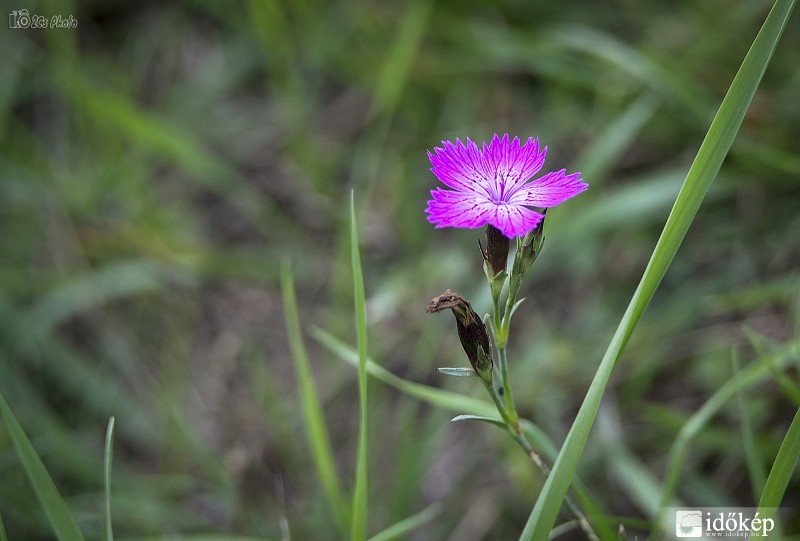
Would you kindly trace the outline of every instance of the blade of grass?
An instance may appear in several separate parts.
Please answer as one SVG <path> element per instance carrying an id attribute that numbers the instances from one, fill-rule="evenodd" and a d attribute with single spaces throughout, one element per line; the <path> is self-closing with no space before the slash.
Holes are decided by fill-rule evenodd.
<path id="1" fill-rule="evenodd" d="M 800 456 L 800 410 L 799 408 L 785 436 L 769 474 L 759 501 L 759 510 L 764 516 L 772 509 L 779 507 Z"/>
<path id="2" fill-rule="evenodd" d="M 306 433 L 311 448 L 312 456 L 330 508 L 342 531 L 345 531 L 348 519 L 344 496 L 341 487 L 341 483 L 336 470 L 335 461 L 322 407 L 312 375 L 309 360 L 303 343 L 296 298 L 293 274 L 289 262 L 283 262 L 281 274 L 281 286 L 283 298 L 285 320 L 290 349 L 297 379 Z"/>
<path id="3" fill-rule="evenodd" d="M 113 541 L 113 535 L 111 513 L 111 477 L 113 446 L 113 442 L 115 419 L 112 415 L 109 420 L 106 433 L 104 460 L 104 490 L 105 502 L 104 511 L 105 541 Z"/>
<path id="4" fill-rule="evenodd" d="M 737 391 L 737 402 L 741 420 L 741 428 L 743 448 L 745 459 L 751 487 L 755 498 L 763 491 L 766 475 L 760 459 L 754 432 L 752 426 L 750 414 L 750 409 L 744 392 L 740 387 Z M 737 376 L 741 373 L 741 364 L 738 349 L 734 348 L 732 351 L 732 361 L 734 372 Z"/>
<path id="5" fill-rule="evenodd" d="M 9 435 L 42 507 L 59 541 L 84 541 L 84 538 L 66 504 L 57 490 L 53 481 L 28 438 L 1 393 L 0 396 L 0 411 L 5 421 Z"/>
<path id="6" fill-rule="evenodd" d="M 8 541 L 4 526 L 2 519 L 2 515 L 0 515 L 0 541 Z"/>
<path id="7" fill-rule="evenodd" d="M 441 511 L 441 506 L 438 504 L 433 504 L 425 509 L 400 521 L 371 537 L 368 541 L 390 541 L 401 538 L 436 517 Z"/>
<path id="8" fill-rule="evenodd" d="M 525 541 L 546 539 L 549 534 L 573 477 L 612 372 L 616 363 L 679 248 L 707 191 L 717 174 L 739 128 L 794 5 L 794 0 L 777 0 L 755 40 L 718 111 L 691 167 L 641 280 L 603 358 L 574 423 L 568 434 L 553 468 L 531 513 L 520 539 Z"/>
<path id="9" fill-rule="evenodd" d="M 360 256 L 354 197 L 355 192 L 351 191 L 350 206 L 350 240 L 354 303 L 358 351 L 358 379 L 360 412 L 359 437 L 356 467 L 356 481 L 353 496 L 353 504 L 351 526 L 351 541 L 362 541 L 366 539 L 368 509 L 367 504 L 368 485 L 367 479 L 367 327 L 365 291 Z"/>

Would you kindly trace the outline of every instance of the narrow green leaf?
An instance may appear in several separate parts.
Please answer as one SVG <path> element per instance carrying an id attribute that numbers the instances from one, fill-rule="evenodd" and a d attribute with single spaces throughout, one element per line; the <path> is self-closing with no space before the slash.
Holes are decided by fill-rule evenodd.
<path id="1" fill-rule="evenodd" d="M 568 434 L 552 470 L 532 511 L 520 538 L 524 541 L 547 539 L 577 467 L 613 369 L 623 350 L 679 248 L 707 191 L 714 179 L 733 141 L 791 12 L 795 0 L 777 0 L 755 40 L 719 109 L 689 171 L 642 278 L 602 360 L 573 425 Z"/>
<path id="2" fill-rule="evenodd" d="M 113 449 L 113 442 L 115 418 L 111 416 L 107 426 L 104 457 L 104 494 L 105 498 L 104 515 L 104 537 L 105 541 L 113 541 L 113 535 L 111 513 L 111 477 Z"/>
<path id="3" fill-rule="evenodd" d="M 368 541 L 390 541 L 401 538 L 436 517 L 441 511 L 441 506 L 438 504 L 433 504 L 425 509 L 400 521 L 371 537 Z"/>
<path id="4" fill-rule="evenodd" d="M 355 192 L 351 191 L 350 206 L 350 240 L 354 303 L 358 350 L 358 377 L 360 412 L 359 435 L 356 469 L 356 481 L 354 489 L 351 528 L 351 541 L 362 541 L 366 540 L 368 511 L 367 502 L 368 493 L 367 472 L 367 329 L 365 290 L 360 256 L 354 197 Z"/>
<path id="5" fill-rule="evenodd" d="M 512 317 L 519 307 L 526 299 L 525 297 L 524 297 L 517 300 L 512 307 L 509 313 L 509 318 Z"/>
<path id="6" fill-rule="evenodd" d="M 505 430 L 508 428 L 505 422 L 500 419 L 489 417 L 473 415 L 459 415 L 450 420 L 451 424 L 452 423 L 464 421 L 477 421 L 492 424 L 501 428 Z"/>
<path id="7" fill-rule="evenodd" d="M 434 369 L 438 372 L 447 375 L 457 377 L 478 377 L 478 375 L 474 369 L 465 367 L 442 367 Z"/>
<path id="8" fill-rule="evenodd" d="M 766 514 L 769 509 L 779 507 L 792 476 L 800 455 L 800 410 L 799 408 L 785 436 L 769 474 L 760 499 L 758 507 L 762 514 Z"/>
<path id="9" fill-rule="evenodd" d="M 0 410 L 7 426 L 8 432 L 27 475 L 35 491 L 41 505 L 59 541 L 84 541 L 84 538 L 66 504 L 56 488 L 46 469 L 3 396 L 0 393 Z"/>
<path id="10" fill-rule="evenodd" d="M 0 541 L 8 541 L 4 526 L 2 519 L 2 515 L 0 515 Z"/>
<path id="11" fill-rule="evenodd" d="M 316 469 L 319 476 L 328 505 L 342 531 L 345 531 L 348 520 L 348 514 L 345 498 L 341 488 L 341 483 L 336 470 L 335 460 L 323 410 L 313 378 L 309 361 L 303 341 L 297 305 L 293 275 L 289 263 L 284 261 L 281 271 L 281 285 L 284 308 L 284 315 L 291 355 L 298 383 L 299 397 L 302 410 L 304 427 Z"/>

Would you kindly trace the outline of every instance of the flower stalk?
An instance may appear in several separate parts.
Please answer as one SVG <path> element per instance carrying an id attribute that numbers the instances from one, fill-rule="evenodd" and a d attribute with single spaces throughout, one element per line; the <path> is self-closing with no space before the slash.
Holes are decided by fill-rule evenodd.
<path id="1" fill-rule="evenodd" d="M 579 173 L 566 174 L 566 170 L 548 173 L 534 180 L 530 180 L 543 167 L 547 147 L 540 148 L 538 139 L 529 138 L 523 145 L 518 138 L 495 136 L 489 144 L 484 143 L 481 150 L 473 141 L 444 142 L 442 147 L 429 154 L 433 172 L 450 190 L 438 188 L 431 192 L 432 197 L 426 210 L 429 221 L 439 227 L 479 228 L 485 225 L 486 247 L 479 242 L 484 271 L 491 292 L 492 310 L 487 317 L 488 329 L 463 296 L 448 289 L 428 304 L 427 311 L 433 313 L 450 308 L 456 319 L 459 339 L 474 371 L 456 368 L 440 369 L 442 373 L 453 375 L 477 375 L 495 403 L 504 427 L 529 456 L 546 478 L 551 470 L 525 436 L 513 397 L 507 351 L 512 316 L 523 299 L 517 299 L 524 279 L 540 253 L 544 242 L 543 227 L 547 208 L 557 205 L 587 189 Z M 596 540 L 597 536 L 585 516 L 571 498 L 566 497 L 565 506 L 590 540 Z M 511 239 L 515 239 L 516 251 L 510 273 L 507 266 Z M 496 365 L 492 357 L 492 341 L 496 350 Z M 502 296 L 507 283 L 507 291 L 504 303 Z M 494 424 L 501 424 L 496 420 L 483 418 Z"/>

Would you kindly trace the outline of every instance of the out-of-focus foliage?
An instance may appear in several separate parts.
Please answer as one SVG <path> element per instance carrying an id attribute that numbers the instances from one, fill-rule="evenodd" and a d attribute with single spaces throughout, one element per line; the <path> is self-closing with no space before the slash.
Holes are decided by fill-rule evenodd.
<path id="1" fill-rule="evenodd" d="M 278 286 L 280 260 L 291 259 L 307 347 L 342 479 L 351 488 L 358 427 L 357 373 L 313 339 L 315 325 L 355 344 L 347 212 L 349 192 L 356 190 L 367 297 L 370 358 L 407 380 L 481 396 L 470 378 L 448 380 L 431 369 L 465 364 L 451 319 L 423 314 L 426 301 L 449 286 L 465 295 L 480 313 L 490 308 L 475 240 L 482 232 L 435 230 L 424 220 L 425 199 L 435 183 L 424 152 L 447 138 L 488 139 L 495 132 L 539 137 L 550 146 L 547 168 L 581 170 L 591 190 L 548 214 L 545 247 L 522 294 L 528 297 L 516 316 L 510 352 L 515 396 L 524 415 L 539 423 L 554 441 L 561 442 L 650 253 L 683 178 L 720 100 L 769 8 L 769 2 L 453 2 L 196 1 L 179 3 L 32 3 L 30 14 L 75 16 L 77 29 L 10 29 L 0 32 L 0 315 L 0 387 L 89 538 L 103 529 L 103 434 L 109 414 L 117 416 L 112 503 L 116 537 L 211 531 L 279 539 L 285 522 L 296 539 L 326 539 L 335 531 L 304 431 Z M 676 497 L 690 505 L 756 505 L 758 470 L 770 466 L 796 408 L 800 232 L 800 77 L 796 68 L 800 40 L 796 16 L 787 29 L 728 159 L 620 364 L 579 473 L 611 515 L 650 518 L 656 513 L 670 445 L 696 410 L 734 377 L 730 348 L 739 348 L 743 369 L 766 374 L 746 389 L 746 400 L 722 402 L 683 453 Z M 416 532 L 418 539 L 509 539 L 519 534 L 542 481 L 521 452 L 490 426 L 446 423 L 452 415 L 380 383 L 370 383 L 369 532 L 376 532 L 439 501 L 442 512 Z M 50 533 L 3 426 L 0 430 L 0 514 L 10 539 L 47 539 Z M 783 505 L 800 507 L 796 478 Z M 742 417 L 751 426 L 742 445 Z"/>

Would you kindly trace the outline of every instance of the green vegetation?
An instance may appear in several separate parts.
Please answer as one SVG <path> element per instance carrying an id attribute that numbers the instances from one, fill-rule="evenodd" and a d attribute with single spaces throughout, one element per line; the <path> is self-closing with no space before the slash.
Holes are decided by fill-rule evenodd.
<path id="1" fill-rule="evenodd" d="M 800 38 L 792 3 L 755 1 L 659 2 L 273 2 L 223 3 L 200 0 L 168 5 L 33 3 L 30 14 L 75 16 L 78 29 L 9 29 L 0 39 L 6 57 L 0 71 L 0 410 L 0 540 L 89 539 L 517 539 L 524 530 L 538 541 L 555 527 L 563 539 L 585 538 L 561 506 L 567 488 L 603 538 L 623 524 L 629 539 L 646 537 L 669 505 L 786 507 L 781 533 L 800 533 L 800 413 L 800 212 L 800 80 L 796 67 Z M 524 435 L 554 469 L 548 483 L 512 439 L 486 423 L 448 423 L 456 415 L 498 419 L 476 378 L 448 378 L 434 368 L 468 366 L 450 316 L 424 314 L 425 303 L 448 286 L 463 293 L 481 315 L 492 309 L 474 231 L 432 229 L 422 213 L 434 179 L 424 152 L 448 138 L 489 139 L 494 132 L 539 137 L 549 146 L 548 167 L 582 171 L 589 192 L 547 213 L 545 246 L 518 295 L 527 299 L 515 314 L 507 361 Z"/>

